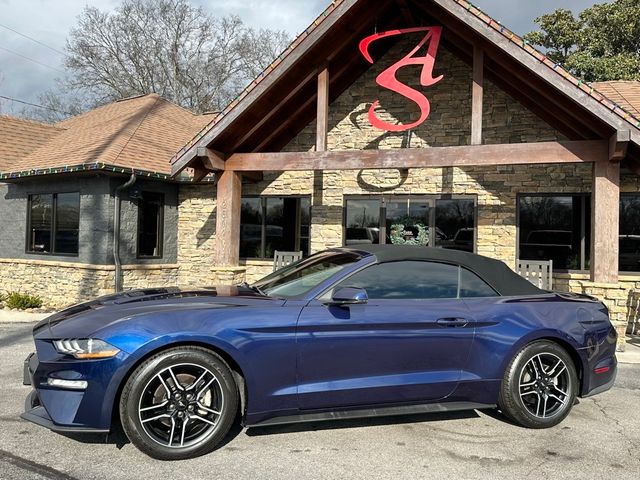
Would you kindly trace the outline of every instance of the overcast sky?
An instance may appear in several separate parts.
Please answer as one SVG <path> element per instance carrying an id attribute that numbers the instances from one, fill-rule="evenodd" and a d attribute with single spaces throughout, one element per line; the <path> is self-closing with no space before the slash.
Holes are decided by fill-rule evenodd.
<path id="1" fill-rule="evenodd" d="M 37 102 L 38 94 L 52 86 L 55 78 L 61 76 L 62 64 L 62 55 L 46 47 L 21 36 L 6 27 L 36 39 L 56 50 L 64 50 L 65 40 L 70 28 L 75 25 L 76 18 L 86 5 L 94 6 L 104 10 L 113 10 L 121 0 L 0 0 L 0 95 L 11 97 L 31 102 Z M 303 30 L 329 4 L 330 0 L 191 0 L 202 5 L 214 15 L 219 16 L 236 13 L 250 26 L 287 30 L 292 36 Z M 592 0 L 474 0 L 475 4 L 520 35 L 534 29 L 533 19 L 556 8 L 568 8 L 576 13 L 596 2 Z M 0 99 L 1 113 L 8 113 L 20 110 L 23 106 Z"/>

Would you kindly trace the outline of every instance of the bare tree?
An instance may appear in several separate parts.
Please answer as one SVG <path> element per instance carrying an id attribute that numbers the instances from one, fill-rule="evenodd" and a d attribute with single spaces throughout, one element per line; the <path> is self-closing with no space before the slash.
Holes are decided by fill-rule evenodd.
<path id="1" fill-rule="evenodd" d="M 267 66 L 289 43 L 288 35 L 284 31 L 262 30 L 257 31 L 247 27 L 238 16 L 215 18 L 186 0 L 126 0 L 112 13 L 104 12 L 94 7 L 85 7 L 67 41 L 65 65 L 68 72 L 58 88 L 41 96 L 40 101 L 47 107 L 66 112 L 95 106 L 130 96 L 155 93 L 196 112 L 220 110 L 241 91 L 244 86 Z"/>

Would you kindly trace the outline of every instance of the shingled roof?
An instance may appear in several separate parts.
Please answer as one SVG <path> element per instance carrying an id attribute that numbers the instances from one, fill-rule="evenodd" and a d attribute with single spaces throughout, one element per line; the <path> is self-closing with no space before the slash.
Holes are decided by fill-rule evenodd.
<path id="1" fill-rule="evenodd" d="M 21 160 L 41 145 L 47 142 L 64 131 L 62 128 L 50 125 L 16 118 L 4 115 L 0 116 L 0 172 L 4 171 L 8 171 L 18 165 Z"/>
<path id="2" fill-rule="evenodd" d="M 155 93 L 118 101 L 95 109 L 50 126 L 38 124 L 40 131 L 33 127 L 13 130 L 11 137 L 0 136 L 0 179 L 13 179 L 28 176 L 89 170 L 103 170 L 127 173 L 135 171 L 142 175 L 168 178 L 170 171 L 170 160 L 176 150 L 198 131 L 211 119 L 206 116 L 198 116 L 164 99 Z M 6 124 L 30 123 L 15 119 L 7 119 Z"/>
<path id="3" fill-rule="evenodd" d="M 624 81 L 615 81 L 599 82 L 593 83 L 594 88 L 632 114 L 636 117 L 640 119 L 640 81 Z"/>

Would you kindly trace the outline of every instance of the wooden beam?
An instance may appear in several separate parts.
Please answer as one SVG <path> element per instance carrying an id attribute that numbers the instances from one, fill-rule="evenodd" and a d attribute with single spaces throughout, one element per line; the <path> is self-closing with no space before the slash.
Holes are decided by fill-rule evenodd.
<path id="1" fill-rule="evenodd" d="M 275 116 L 279 111 L 279 106 L 285 104 L 290 101 L 310 82 L 317 77 L 317 72 L 312 72 L 294 87 L 279 104 L 270 110 L 268 114 L 262 117 L 259 121 L 255 122 L 251 129 L 238 140 L 228 151 L 236 151 L 247 141 L 254 136 L 256 132 L 271 121 L 273 116 Z"/>
<path id="2" fill-rule="evenodd" d="M 472 100 L 471 135 L 471 145 L 482 145 L 483 96 L 484 74 L 484 52 L 479 46 L 475 45 L 473 51 Z"/>
<path id="3" fill-rule="evenodd" d="M 223 153 L 215 151 L 210 148 L 204 147 L 197 147 L 197 157 L 202 162 L 203 167 L 211 171 L 220 171 L 225 169 L 225 161 L 226 157 Z"/>
<path id="4" fill-rule="evenodd" d="M 323 67 L 318 74 L 317 93 L 317 111 L 316 142 L 316 151 L 327 151 L 327 145 L 329 118 L 329 88 L 330 82 L 328 66 Z"/>
<path id="5" fill-rule="evenodd" d="M 606 157 L 608 150 L 607 141 L 588 141 L 546 142 L 534 143 L 443 147 L 391 150 L 370 150 L 306 152 L 252 153 L 240 153 L 232 155 L 227 162 L 227 168 L 238 171 L 295 171 L 328 170 L 401 169 L 407 168 L 488 166 L 503 165 L 532 164 L 583 163 L 595 162 Z"/>
<path id="6" fill-rule="evenodd" d="M 301 121 L 300 123 L 300 117 L 302 113 L 308 110 L 311 111 L 313 103 L 317 102 L 316 97 L 315 96 L 308 99 L 298 106 L 289 116 L 288 120 L 278 125 L 274 125 L 269 135 L 256 146 L 252 150 L 256 152 L 262 151 L 269 147 L 283 132 L 293 133 L 293 132 L 297 133 L 309 124 Z M 343 76 L 350 69 L 350 62 L 346 62 L 337 72 L 332 73 L 331 81 L 335 81 Z"/>
<path id="7" fill-rule="evenodd" d="M 604 159 L 593 164 L 592 218 L 591 247 L 591 281 L 601 283 L 618 283 L 619 255 L 619 211 L 620 189 L 620 163 L 608 161 L 606 156 Z"/>
<path id="8" fill-rule="evenodd" d="M 541 75 L 532 74 L 529 64 L 536 63 L 536 73 L 551 70 L 519 47 L 515 46 L 499 32 L 493 31 L 496 38 L 488 40 L 478 30 L 475 34 L 469 30 L 470 26 L 454 15 L 444 13 L 435 5 L 443 2 L 434 0 L 434 4 L 428 7 L 422 2 L 415 0 L 413 4 L 447 28 L 447 36 L 455 36 L 473 44 L 482 43 L 484 48 L 485 64 L 485 70 L 489 61 L 493 60 L 492 69 L 496 75 L 510 78 L 518 83 L 517 87 L 521 88 L 525 87 L 533 90 L 540 104 L 552 114 L 560 109 L 575 118 L 574 122 L 586 126 L 591 130 L 598 133 L 597 138 L 603 138 L 609 134 L 611 127 L 606 125 L 604 120 L 588 110 L 584 99 L 579 102 L 574 101 L 559 92 Z M 514 55 L 505 54 L 503 45 L 516 48 L 518 55 L 524 54 L 518 61 Z M 551 72 L 561 84 L 569 84 L 554 72 Z M 580 91 L 574 85 L 570 84 L 570 91 Z M 579 117 L 579 110 L 583 110 L 586 114 Z M 499 44 L 493 43 L 497 39 Z M 522 63 L 523 58 L 528 61 Z"/>
<path id="9" fill-rule="evenodd" d="M 315 69 L 309 69 L 310 74 L 301 81 L 289 86 L 287 92 L 295 90 L 294 95 L 287 95 L 282 101 L 270 102 L 268 111 L 258 118 L 248 118 L 246 125 L 254 126 L 258 123 L 262 122 L 260 127 L 255 129 L 249 136 L 245 135 L 241 144 L 235 143 L 233 147 L 227 148 L 225 143 L 224 151 L 242 152 L 265 151 L 279 151 L 300 131 L 316 118 L 317 74 L 317 59 L 313 59 Z M 345 90 L 336 88 L 351 71 L 363 73 L 370 66 L 362 57 L 358 49 L 359 40 L 368 34 L 373 27 L 372 20 L 366 15 L 358 15 L 356 21 L 349 21 L 342 30 L 347 36 L 341 39 L 339 43 L 335 39 L 330 51 L 321 53 L 326 57 L 326 63 L 335 65 L 330 74 L 330 92 L 329 101 L 338 97 L 337 93 L 341 93 Z M 383 11 L 393 4 L 392 0 L 384 0 L 375 7 Z M 377 25 L 382 29 L 398 17 L 393 15 Z M 264 116 L 270 117 L 266 123 L 261 121 Z M 305 109 L 299 108 L 305 104 Z"/>
<path id="10" fill-rule="evenodd" d="M 564 78 L 534 56 L 508 38 L 502 33 L 492 27 L 488 26 L 485 20 L 478 17 L 450 0 L 431 0 L 428 11 L 436 18 L 443 18 L 442 13 L 451 18 L 456 19 L 457 23 L 464 25 L 469 37 L 469 30 L 474 32 L 489 45 L 494 45 L 505 58 L 509 57 L 516 61 L 519 66 L 526 69 L 530 79 L 536 77 L 545 81 L 548 90 L 557 90 L 573 101 L 574 104 L 582 107 L 599 120 L 607 123 L 610 128 L 623 129 L 629 126 L 628 122 L 573 83 Z M 640 129 L 634 129 L 631 134 L 635 142 L 640 143 Z M 423 2 L 415 2 L 419 5 Z"/>
<path id="11" fill-rule="evenodd" d="M 189 166 L 196 154 L 197 147 L 212 145 L 219 134 L 245 113 L 246 109 L 269 94 L 270 89 L 275 88 L 278 81 L 288 73 L 291 72 L 304 55 L 319 45 L 327 33 L 337 24 L 344 21 L 348 14 L 355 15 L 358 11 L 357 7 L 365 8 L 359 0 L 345 0 L 335 6 L 332 12 L 298 44 L 294 50 L 283 58 L 282 62 L 254 88 L 248 92 L 237 107 L 229 111 L 225 116 L 203 135 L 199 141 L 178 158 L 172 166 L 172 175 L 175 176 Z"/>
<path id="12" fill-rule="evenodd" d="M 631 134 L 630 130 L 618 130 L 610 137 L 609 144 L 609 160 L 617 162 L 622 161 L 627 155 L 628 147 L 631 140 Z"/>
<path id="13" fill-rule="evenodd" d="M 193 167 L 194 176 L 193 177 L 193 182 L 197 183 L 200 182 L 211 173 L 211 171 L 203 166 L 201 162 L 196 162 L 196 163 Z"/>
<path id="14" fill-rule="evenodd" d="M 230 170 L 225 170 L 220 175 L 217 184 L 216 225 L 216 266 L 239 266 L 240 228 L 241 196 L 242 184 L 241 173 Z"/>

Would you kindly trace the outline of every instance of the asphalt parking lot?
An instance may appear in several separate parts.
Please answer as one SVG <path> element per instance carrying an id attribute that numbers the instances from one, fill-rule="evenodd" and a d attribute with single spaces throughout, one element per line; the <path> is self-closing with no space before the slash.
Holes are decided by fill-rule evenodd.
<path id="1" fill-rule="evenodd" d="M 32 349 L 29 324 L 0 324 L 0 477 L 7 480 L 48 479 L 63 480 L 157 478 L 182 479 L 370 479 L 461 478 L 465 479 L 498 478 L 640 478 L 640 365 L 621 365 L 617 385 L 611 391 L 594 398 L 581 400 L 564 423 L 550 430 L 534 431 L 511 425 L 496 412 L 471 412 L 266 428 L 243 430 L 236 428 L 224 446 L 208 456 L 188 461 L 169 463 L 158 462 L 140 454 L 131 444 L 117 445 L 123 439 L 113 438 L 106 441 L 101 437 L 69 438 L 48 431 L 19 419 L 29 387 L 22 386 L 22 361 Z"/>

